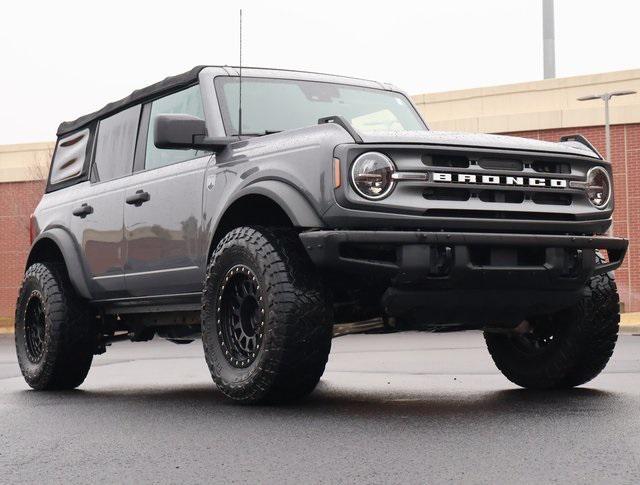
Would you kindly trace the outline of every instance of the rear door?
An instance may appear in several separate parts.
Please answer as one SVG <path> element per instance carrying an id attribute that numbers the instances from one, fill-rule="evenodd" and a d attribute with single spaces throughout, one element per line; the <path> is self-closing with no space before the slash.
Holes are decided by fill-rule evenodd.
<path id="1" fill-rule="evenodd" d="M 131 177 L 131 183 L 125 195 L 124 218 L 126 249 L 125 276 L 127 291 L 131 297 L 155 296 L 197 293 L 201 291 L 203 268 L 203 242 L 206 236 L 201 225 L 202 217 L 202 201 L 205 169 L 212 157 L 210 153 L 192 150 L 166 150 L 156 148 L 154 144 L 154 119 L 159 114 L 182 113 L 204 118 L 200 87 L 196 85 L 164 97 L 145 105 L 136 161 L 136 171 Z"/>
<path id="2" fill-rule="evenodd" d="M 124 261 L 125 247 L 123 221 L 123 209 L 125 190 L 128 183 L 128 177 L 132 171 L 141 107 L 138 105 L 115 114 L 99 122 L 93 160 L 90 171 L 90 181 L 73 188 L 76 193 L 77 201 L 68 209 L 72 212 L 70 228 L 80 247 L 89 279 L 90 290 L 95 299 L 103 299 L 118 298 L 125 294 L 124 273 Z"/>

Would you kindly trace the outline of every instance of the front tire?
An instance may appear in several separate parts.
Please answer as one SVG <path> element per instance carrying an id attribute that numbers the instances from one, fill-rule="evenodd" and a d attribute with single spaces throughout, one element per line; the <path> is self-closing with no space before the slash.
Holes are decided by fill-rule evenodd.
<path id="1" fill-rule="evenodd" d="M 620 318 L 619 311 L 619 297 L 612 273 L 592 277 L 581 300 L 572 307 L 552 315 L 533 319 L 529 322 L 529 331 L 520 333 L 502 334 L 485 332 L 484 336 L 490 353 L 497 367 L 510 381 L 524 388 L 541 389 L 565 389 L 581 385 L 596 377 L 604 368 L 612 355 L 617 339 Z"/>
<path id="2" fill-rule="evenodd" d="M 16 305 L 15 330 L 15 342 L 19 366 L 27 384 L 35 390 L 59 390 L 72 389 L 80 385 L 86 377 L 90 368 L 96 344 L 97 333 L 86 304 L 77 298 L 69 280 L 63 265 L 54 263 L 36 263 L 27 268 Z"/>
<path id="3" fill-rule="evenodd" d="M 324 371 L 330 350 L 332 334 L 332 313 L 326 293 L 295 232 L 285 229 L 277 230 L 259 227 L 240 227 L 229 232 L 217 246 L 208 269 L 203 293 L 202 336 L 206 360 L 213 379 L 219 389 L 229 398 L 244 403 L 291 401 L 307 395 L 314 389 Z"/>

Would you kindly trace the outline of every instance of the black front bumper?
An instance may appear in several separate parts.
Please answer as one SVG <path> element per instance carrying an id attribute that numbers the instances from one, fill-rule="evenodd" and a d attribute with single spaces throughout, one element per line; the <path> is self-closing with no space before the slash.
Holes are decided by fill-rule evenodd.
<path id="1" fill-rule="evenodd" d="M 614 270 L 621 265 L 629 243 L 623 238 L 592 236 L 403 231 L 326 230 L 301 233 L 300 238 L 312 261 L 322 270 L 354 273 L 389 282 L 382 303 L 389 314 L 401 314 L 428 306 L 431 315 L 440 319 L 465 321 L 476 318 L 521 318 L 543 308 L 545 313 L 573 304 L 583 292 L 586 283 L 592 276 Z M 606 250 L 606 258 L 601 261 L 596 259 L 596 250 Z"/>

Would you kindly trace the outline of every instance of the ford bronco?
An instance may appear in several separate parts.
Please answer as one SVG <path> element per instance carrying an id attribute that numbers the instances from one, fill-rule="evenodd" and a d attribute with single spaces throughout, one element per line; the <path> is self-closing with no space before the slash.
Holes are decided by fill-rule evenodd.
<path id="1" fill-rule="evenodd" d="M 409 98 L 391 85 L 344 77 L 293 71 L 244 68 L 201 66 L 166 79 L 59 127 L 46 190 L 31 219 L 32 245 L 17 303 L 15 323 L 17 354 L 25 381 L 35 389 L 71 389 L 83 383 L 94 357 L 115 340 L 145 341 L 158 336 L 180 344 L 202 337 L 206 361 L 217 387 L 229 398 L 243 402 L 286 401 L 310 394 L 323 374 L 336 324 L 378 319 L 382 331 L 481 329 L 496 366 L 509 379 L 522 387 L 554 389 L 580 385 L 599 375 L 612 354 L 618 333 L 619 301 L 612 271 L 622 263 L 628 241 L 608 236 L 614 206 L 611 165 L 579 134 L 554 143 L 512 137 L 430 131 Z"/>

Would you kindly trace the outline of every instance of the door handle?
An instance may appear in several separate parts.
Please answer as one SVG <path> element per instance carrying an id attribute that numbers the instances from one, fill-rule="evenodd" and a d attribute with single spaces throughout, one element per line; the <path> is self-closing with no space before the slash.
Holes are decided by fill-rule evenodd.
<path id="1" fill-rule="evenodd" d="M 85 218 L 88 215 L 93 213 L 93 207 L 87 204 L 88 203 L 84 203 L 79 207 L 75 208 L 72 212 L 73 215 L 81 218 Z"/>
<path id="2" fill-rule="evenodd" d="M 150 194 L 142 190 L 138 190 L 135 194 L 127 197 L 126 199 L 126 203 L 138 207 L 144 203 L 150 200 Z"/>

